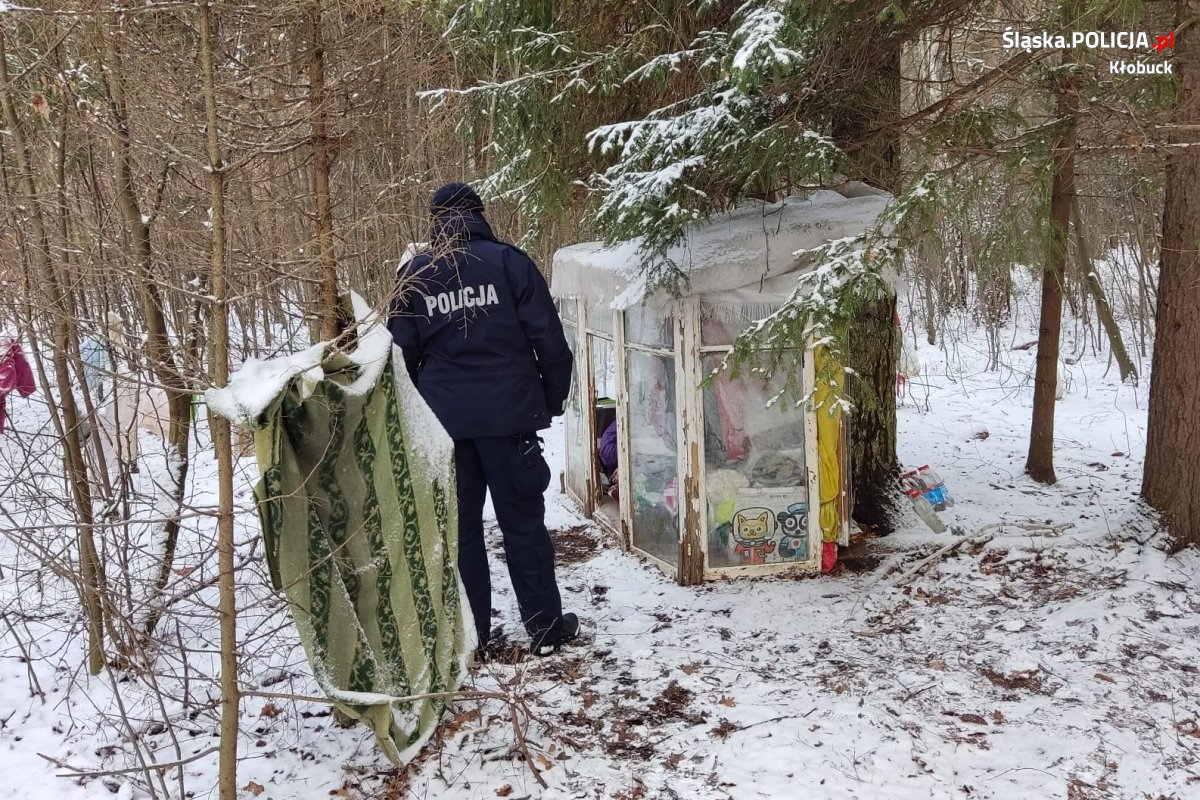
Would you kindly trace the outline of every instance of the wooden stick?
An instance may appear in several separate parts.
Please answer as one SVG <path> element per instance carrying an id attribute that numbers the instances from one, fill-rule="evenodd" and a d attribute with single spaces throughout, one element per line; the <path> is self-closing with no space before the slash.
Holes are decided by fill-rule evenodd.
<path id="1" fill-rule="evenodd" d="M 55 766 L 72 771 L 66 774 L 60 774 L 56 777 L 96 777 L 111 776 L 145 772 L 151 770 L 165 770 L 183 766 L 189 763 L 219 752 L 219 748 L 215 746 L 188 757 L 171 762 L 153 763 L 142 766 L 114 770 L 90 771 L 74 767 L 58 759 L 39 753 L 37 755 Z"/>
<path id="2" fill-rule="evenodd" d="M 526 741 L 520 724 L 516 700 L 510 699 L 508 703 L 511 718 L 516 739 L 516 745 L 533 775 L 541 787 L 548 788 L 548 784 L 543 778 L 540 771 L 534 762 Z"/>
<path id="3" fill-rule="evenodd" d="M 462 690 L 418 694 L 401 697 L 389 697 L 387 704 L 443 698 L 452 700 L 493 699 L 508 703 L 512 702 L 509 696 L 501 692 Z M 322 697 L 280 692 L 263 691 L 243 689 L 239 691 L 242 697 L 254 697 L 268 699 L 280 699 L 304 702 L 312 702 L 333 705 L 344 702 L 327 697 Z"/>
<path id="4" fill-rule="evenodd" d="M 995 535 L 990 533 L 970 537 L 962 537 L 939 549 L 930 555 L 922 559 L 911 568 L 892 581 L 890 585 L 894 587 L 900 586 L 908 582 L 934 563 L 955 552 L 968 542 L 977 545 L 987 544 Z"/>
<path id="5" fill-rule="evenodd" d="M 955 552 L 968 542 L 979 547 L 994 539 L 995 531 L 1008 527 L 1015 528 L 1033 533 L 1042 532 L 1052 536 L 1060 535 L 1068 526 L 1064 525 L 1045 525 L 1029 523 L 1003 522 L 990 524 L 981 528 L 979 533 L 972 537 L 962 537 L 941 548 L 917 563 L 890 583 L 894 587 L 905 584 L 933 563 Z"/>

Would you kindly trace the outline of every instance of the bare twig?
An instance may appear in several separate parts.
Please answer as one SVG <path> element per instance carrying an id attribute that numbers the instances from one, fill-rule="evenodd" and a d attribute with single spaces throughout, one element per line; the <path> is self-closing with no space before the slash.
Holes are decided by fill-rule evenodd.
<path id="1" fill-rule="evenodd" d="M 158 763 L 149 763 L 144 767 L 140 766 L 122 769 L 93 771 L 75 767 L 63 761 L 37 752 L 39 757 L 60 768 L 71 771 L 65 774 L 59 774 L 58 777 L 87 777 L 91 778 L 109 776 L 143 773 L 147 770 L 157 770 L 162 771 L 183 766 L 218 752 L 218 748 L 214 746 L 185 758 L 170 762 Z"/>
<path id="2" fill-rule="evenodd" d="M 981 546 L 992 540 L 994 534 L 985 534 L 972 537 L 962 537 L 939 549 L 930 555 L 920 560 L 912 567 L 891 582 L 892 587 L 898 587 L 910 581 L 934 563 L 954 553 L 966 543 L 970 543 L 976 546 Z"/>

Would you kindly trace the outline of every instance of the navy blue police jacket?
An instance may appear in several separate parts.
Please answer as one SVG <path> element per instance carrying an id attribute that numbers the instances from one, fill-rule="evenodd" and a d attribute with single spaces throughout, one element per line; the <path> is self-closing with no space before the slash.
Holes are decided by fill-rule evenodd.
<path id="1" fill-rule="evenodd" d="M 419 255 L 400 268 L 398 292 L 390 310 L 388 328 L 402 352 L 411 379 L 453 440 L 531 433 L 548 427 L 552 416 L 561 415 L 570 387 L 573 358 L 547 285 L 533 261 L 520 249 L 497 240 L 483 215 L 476 211 L 455 212 L 452 217 L 436 220 L 435 228 L 445 254 Z"/>

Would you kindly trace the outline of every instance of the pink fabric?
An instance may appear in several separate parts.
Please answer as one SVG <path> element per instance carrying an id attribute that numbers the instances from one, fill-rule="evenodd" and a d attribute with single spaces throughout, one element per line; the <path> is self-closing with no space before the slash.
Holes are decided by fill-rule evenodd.
<path id="1" fill-rule="evenodd" d="M 33 393 L 36 387 L 32 371 L 19 346 L 10 338 L 0 339 L 0 434 L 4 433 L 6 417 L 6 397 L 14 390 L 26 397 Z"/>
<path id="2" fill-rule="evenodd" d="M 731 379 L 727 373 L 723 371 L 714 379 L 714 384 L 722 441 L 727 459 L 731 461 L 744 461 L 750 453 L 751 442 L 743 423 L 745 417 L 744 400 L 748 390 L 743 378 Z"/>
<path id="3" fill-rule="evenodd" d="M 744 427 L 745 412 L 744 401 L 750 390 L 744 378 L 731 379 L 729 373 L 723 370 L 713 380 L 720 430 L 721 441 L 727 460 L 736 462 L 745 460 L 750 453 L 751 441 Z M 708 316 L 701 319 L 702 333 L 707 343 L 712 344 L 732 343 L 732 339 L 724 325 L 714 317 Z"/>

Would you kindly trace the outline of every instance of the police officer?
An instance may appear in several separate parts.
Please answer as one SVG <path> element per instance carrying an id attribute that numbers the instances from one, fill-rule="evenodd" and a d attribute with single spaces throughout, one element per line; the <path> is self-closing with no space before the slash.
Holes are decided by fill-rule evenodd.
<path id="1" fill-rule="evenodd" d="M 551 417 L 562 414 L 570 384 L 572 357 L 545 280 L 526 253 L 497 239 L 483 214 L 483 204 L 477 193 L 466 184 L 450 183 L 435 191 L 431 205 L 433 231 L 430 250 L 401 267 L 399 293 L 389 316 L 389 328 L 417 388 L 454 441 L 458 485 L 459 567 L 482 648 L 487 645 L 491 614 L 491 587 L 482 518 L 486 492 L 490 490 L 503 540 L 508 569 L 533 652 L 545 656 L 579 634 L 577 615 L 563 612 L 554 572 L 554 550 L 544 522 L 544 493 L 551 479 L 537 431 L 549 427 Z"/>

